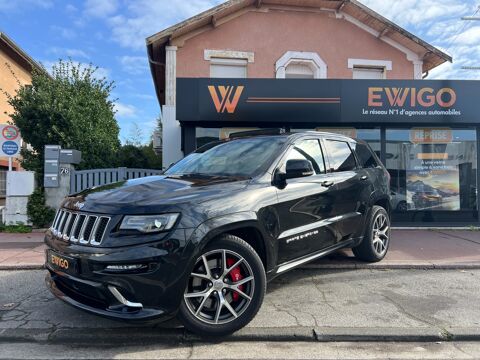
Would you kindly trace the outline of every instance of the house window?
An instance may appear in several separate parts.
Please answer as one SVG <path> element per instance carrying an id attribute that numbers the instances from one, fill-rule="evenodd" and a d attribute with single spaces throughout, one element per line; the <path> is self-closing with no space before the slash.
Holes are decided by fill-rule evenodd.
<path id="1" fill-rule="evenodd" d="M 210 66 L 210 78 L 247 78 L 247 60 L 243 59 L 226 59 L 212 58 Z"/>
<path id="2" fill-rule="evenodd" d="M 388 60 L 382 60 L 360 59 L 354 59 L 348 58 L 348 68 L 352 70 L 352 79 L 387 79 L 387 71 L 392 70 L 392 61 Z"/>
<path id="3" fill-rule="evenodd" d="M 287 66 L 285 70 L 285 78 L 291 78 L 310 79 L 314 79 L 314 71 L 311 67 L 306 64 L 298 64 L 292 63 Z"/>
<path id="4" fill-rule="evenodd" d="M 275 63 L 276 78 L 293 78 L 316 79 L 327 78 L 327 66 L 317 53 L 311 52 L 288 51 Z"/>
<path id="5" fill-rule="evenodd" d="M 371 67 L 359 67 L 355 66 L 354 68 L 353 66 L 353 79 L 385 79 L 385 69 L 383 68 Z"/>

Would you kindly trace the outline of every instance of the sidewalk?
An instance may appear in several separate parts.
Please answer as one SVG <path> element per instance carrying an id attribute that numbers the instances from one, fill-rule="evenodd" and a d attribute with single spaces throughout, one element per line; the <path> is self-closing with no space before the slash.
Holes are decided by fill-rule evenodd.
<path id="1" fill-rule="evenodd" d="M 386 258 L 381 262 L 372 264 L 356 261 L 349 250 L 341 251 L 330 256 L 309 264 L 304 265 L 304 268 L 346 269 L 355 268 L 375 268 L 379 269 L 390 268 L 480 268 L 480 231 L 456 230 L 411 230 L 393 229 L 392 234 L 391 245 Z M 0 269 L 38 269 L 43 267 L 44 259 L 43 233 L 16 234 L 0 233 Z"/>
<path id="2" fill-rule="evenodd" d="M 37 232 L 22 234 L 0 233 L 0 269 L 37 269 L 42 268 L 45 260 L 44 251 L 45 247 L 43 243 L 44 233 Z"/>

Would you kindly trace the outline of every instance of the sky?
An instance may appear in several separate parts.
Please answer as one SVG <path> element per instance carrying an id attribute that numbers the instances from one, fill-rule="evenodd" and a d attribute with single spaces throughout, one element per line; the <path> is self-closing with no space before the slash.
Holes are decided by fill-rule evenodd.
<path id="1" fill-rule="evenodd" d="M 151 77 L 146 53 L 145 38 L 202 11 L 219 4 L 223 0 L 87 0 L 83 1 L 55 0 L 0 0 L 0 28 L 33 58 L 48 68 L 60 58 L 65 59 L 70 57 L 73 61 L 83 64 L 91 63 L 99 67 L 98 74 L 114 81 L 116 86 L 111 98 L 116 99 L 116 117 L 121 129 L 120 138 L 123 142 L 135 132 L 135 123 L 142 130 L 144 142 L 148 142 L 160 112 Z M 445 64 L 430 72 L 428 79 L 480 79 L 480 70 L 463 70 L 461 66 L 480 66 L 480 21 L 462 21 L 460 17 L 473 15 L 480 5 L 480 0 L 360 0 L 366 5 L 419 37 L 453 56 L 455 62 Z"/>

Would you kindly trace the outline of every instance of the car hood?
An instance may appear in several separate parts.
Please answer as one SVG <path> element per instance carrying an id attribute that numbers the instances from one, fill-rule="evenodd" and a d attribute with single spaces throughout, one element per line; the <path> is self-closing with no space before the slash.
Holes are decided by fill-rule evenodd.
<path id="1" fill-rule="evenodd" d="M 233 191 L 243 189 L 249 182 L 243 178 L 204 176 L 152 176 L 143 178 L 119 182 L 92 188 L 66 198 L 61 206 L 74 210 L 89 212 L 116 214 L 137 214 L 156 213 L 168 211 L 177 211 L 187 204 L 196 204 L 223 197 Z"/>

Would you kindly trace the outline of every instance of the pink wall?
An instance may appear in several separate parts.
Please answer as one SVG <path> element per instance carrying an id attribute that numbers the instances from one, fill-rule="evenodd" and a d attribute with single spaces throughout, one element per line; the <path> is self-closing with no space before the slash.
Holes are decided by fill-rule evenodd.
<path id="1" fill-rule="evenodd" d="M 257 78 L 275 78 L 275 62 L 287 51 L 305 51 L 318 53 L 327 65 L 328 69 L 328 78 L 352 78 L 352 70 L 347 67 L 348 58 L 354 58 L 392 61 L 392 70 L 387 72 L 387 79 L 413 79 L 413 63 L 407 60 L 405 54 L 349 22 L 342 19 L 337 19 L 330 13 L 316 13 L 296 11 L 286 11 L 272 10 L 268 13 L 251 11 L 208 31 L 202 33 L 186 41 L 183 47 L 179 47 L 177 55 L 177 77 L 209 77 L 209 68 L 210 62 L 204 60 L 204 49 L 222 50 L 250 51 L 255 53 L 255 62 L 248 64 L 248 77 Z"/>

